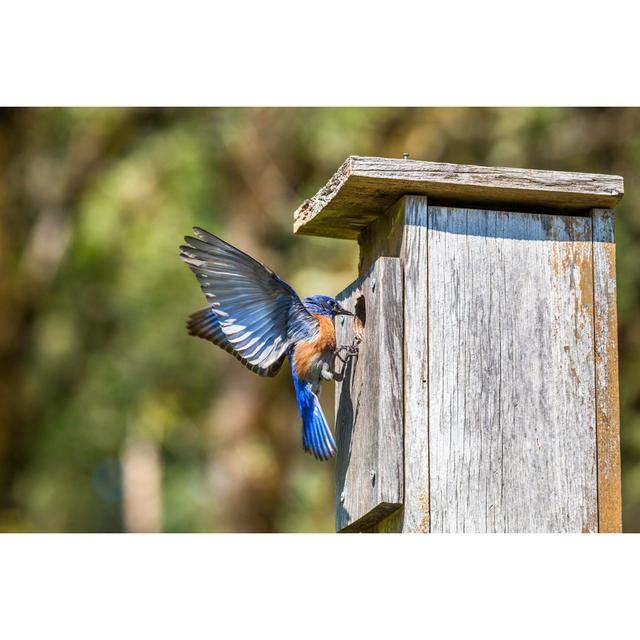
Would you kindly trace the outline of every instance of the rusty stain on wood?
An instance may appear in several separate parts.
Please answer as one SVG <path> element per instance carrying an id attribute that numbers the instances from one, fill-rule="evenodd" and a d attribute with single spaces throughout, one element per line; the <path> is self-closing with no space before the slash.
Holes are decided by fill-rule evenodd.
<path id="1" fill-rule="evenodd" d="M 430 497 L 428 493 L 424 493 L 419 496 L 418 501 L 420 511 L 422 516 L 417 527 L 416 532 L 423 533 L 428 533 L 431 531 L 430 516 Z"/>
<path id="2" fill-rule="evenodd" d="M 622 531 L 620 462 L 620 434 L 617 335 L 615 231 L 615 213 L 610 210 L 595 209 L 592 213 L 594 231 L 593 240 L 593 258 L 595 305 L 595 376 L 598 471 L 598 523 L 600 533 L 614 533 Z"/>

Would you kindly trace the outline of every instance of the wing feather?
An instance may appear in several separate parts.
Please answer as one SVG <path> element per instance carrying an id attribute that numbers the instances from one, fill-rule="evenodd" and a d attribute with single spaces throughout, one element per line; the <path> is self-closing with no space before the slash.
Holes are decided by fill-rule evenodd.
<path id="1" fill-rule="evenodd" d="M 270 371 L 277 363 L 278 369 L 289 346 L 298 339 L 314 336 L 318 330 L 318 322 L 306 309 L 294 290 L 272 271 L 243 252 L 210 233 L 196 227 L 192 229 L 197 237 L 186 236 L 186 245 L 181 246 L 181 258 L 195 274 L 205 295 L 210 303 L 209 309 L 215 316 L 218 326 L 207 334 L 206 338 L 231 352 L 247 366 L 260 373 Z"/>
<path id="2" fill-rule="evenodd" d="M 252 371 L 260 375 L 271 377 L 275 375 L 279 370 L 287 354 L 283 354 L 281 358 L 265 369 L 250 363 L 239 354 L 228 341 L 220 326 L 216 315 L 212 311 L 210 307 L 208 307 L 191 315 L 187 322 L 187 327 L 189 334 L 207 340 L 220 347 L 235 357 L 244 365 Z"/>

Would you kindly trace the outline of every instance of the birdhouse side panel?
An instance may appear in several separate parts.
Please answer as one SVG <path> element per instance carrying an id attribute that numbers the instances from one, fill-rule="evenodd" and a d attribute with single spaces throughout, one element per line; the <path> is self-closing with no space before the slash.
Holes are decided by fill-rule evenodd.
<path id="1" fill-rule="evenodd" d="M 594 299 L 592 225 L 590 217 L 550 215 L 429 206 L 427 251 L 428 291 L 430 507 L 432 532 L 566 532 L 597 531 L 596 412 L 594 392 Z"/>

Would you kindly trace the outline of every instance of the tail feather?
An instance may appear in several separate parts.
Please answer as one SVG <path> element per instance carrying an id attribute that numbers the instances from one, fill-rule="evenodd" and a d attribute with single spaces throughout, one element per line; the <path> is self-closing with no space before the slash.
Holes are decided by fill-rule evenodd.
<path id="1" fill-rule="evenodd" d="M 311 416 L 303 416 L 303 442 L 304 450 L 312 454 L 319 459 L 326 460 L 334 456 L 336 451 L 336 447 L 334 439 L 319 404 L 316 399 L 317 407 Z"/>
<path id="2" fill-rule="evenodd" d="M 298 405 L 302 419 L 302 438 L 304 451 L 314 455 L 317 459 L 326 460 L 334 456 L 336 451 L 336 444 L 321 407 L 317 395 L 312 391 L 311 384 L 294 376 L 294 381 Z"/>

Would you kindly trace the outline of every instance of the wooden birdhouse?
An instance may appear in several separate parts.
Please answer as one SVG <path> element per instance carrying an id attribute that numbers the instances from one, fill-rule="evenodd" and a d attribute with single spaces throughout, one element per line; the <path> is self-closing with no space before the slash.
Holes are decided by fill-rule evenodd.
<path id="1" fill-rule="evenodd" d="M 349 344 L 356 333 L 362 337 L 358 358 L 348 364 L 343 382 L 336 385 L 336 530 L 341 531 L 455 532 L 619 532 L 621 528 L 614 207 L 623 195 L 623 179 L 619 176 L 445 164 L 406 159 L 349 157 L 324 187 L 294 212 L 295 233 L 356 240 L 360 246 L 359 277 L 336 298 L 358 316 L 337 318 L 338 344 Z"/>

